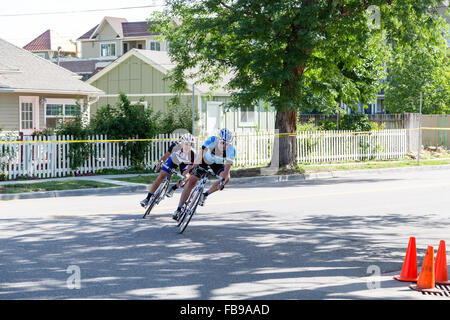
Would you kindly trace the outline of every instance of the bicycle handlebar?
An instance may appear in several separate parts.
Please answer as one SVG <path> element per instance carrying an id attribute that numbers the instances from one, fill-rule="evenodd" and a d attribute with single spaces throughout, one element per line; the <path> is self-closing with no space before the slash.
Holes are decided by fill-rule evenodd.
<path id="1" fill-rule="evenodd" d="M 164 162 L 160 161 L 159 164 L 163 167 L 171 171 L 171 173 L 176 175 L 182 179 L 183 181 L 186 177 L 179 173 L 175 170 L 167 166 Z M 156 166 L 155 164 L 154 169 Z"/>
<path id="2" fill-rule="evenodd" d="M 208 177 L 215 177 L 220 180 L 220 190 L 223 190 L 225 186 L 224 183 L 225 178 L 222 177 L 210 171 L 199 166 L 198 165 L 197 170 L 201 169 L 199 170 L 203 171 Z"/>

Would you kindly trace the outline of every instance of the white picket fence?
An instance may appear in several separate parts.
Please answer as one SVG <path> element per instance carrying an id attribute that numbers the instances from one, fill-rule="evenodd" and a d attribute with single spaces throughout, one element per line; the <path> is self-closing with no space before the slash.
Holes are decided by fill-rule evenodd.
<path id="1" fill-rule="evenodd" d="M 407 138 L 407 130 L 403 129 L 389 129 L 362 133 L 350 131 L 328 131 L 300 132 L 297 136 L 297 162 L 307 163 L 339 162 L 369 160 L 381 160 L 396 159 L 404 157 L 408 151 Z"/>
<path id="2" fill-rule="evenodd" d="M 0 137 L 0 141 L 10 141 L 6 143 L 0 143 L 0 172 L 6 175 L 8 179 L 14 179 L 20 176 L 24 176 L 41 178 L 66 176 L 76 173 L 84 174 L 95 173 L 105 169 L 126 169 L 132 164 L 129 158 L 121 156 L 121 143 L 108 141 L 108 137 L 101 135 L 88 137 L 88 146 L 91 151 L 80 167 L 75 170 L 70 167 L 69 150 L 75 138 L 67 136 L 34 137 L 23 137 L 23 141 L 17 141 L 19 137 Z M 325 131 L 301 132 L 297 134 L 297 160 L 301 163 L 313 163 L 354 161 L 372 159 L 379 160 L 401 158 L 407 154 L 406 129 L 392 129 L 388 130 L 374 131 L 370 133 L 357 133 L 350 131 Z M 275 136 L 274 132 L 258 132 L 249 134 L 237 134 L 234 143 L 237 153 L 235 167 L 252 167 L 268 165 L 271 161 Z M 170 143 L 178 139 L 179 135 L 159 135 L 157 140 L 151 142 L 145 157 L 145 166 L 150 167 L 158 161 L 166 151 Z M 199 150 L 206 137 L 196 137 L 195 149 Z"/>

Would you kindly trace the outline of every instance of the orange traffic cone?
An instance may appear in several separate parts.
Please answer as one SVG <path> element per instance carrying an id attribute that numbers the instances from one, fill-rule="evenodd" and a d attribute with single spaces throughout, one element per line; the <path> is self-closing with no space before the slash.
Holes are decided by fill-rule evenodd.
<path id="1" fill-rule="evenodd" d="M 417 285 L 410 285 L 410 288 L 417 291 L 426 292 L 437 293 L 441 293 L 441 291 L 435 288 L 435 276 L 434 253 L 434 249 L 432 246 L 428 246 L 427 250 L 420 272 L 417 282 Z"/>
<path id="2" fill-rule="evenodd" d="M 445 245 L 445 241 L 441 240 L 439 246 L 438 251 L 436 256 L 435 269 L 435 281 L 437 284 L 450 285 L 450 281 L 448 281 L 447 265 L 446 252 Z"/>
<path id="3" fill-rule="evenodd" d="M 400 275 L 394 276 L 394 279 L 401 281 L 413 282 L 417 282 L 417 261 L 416 246 L 415 237 L 410 237 L 406 254 Z"/>

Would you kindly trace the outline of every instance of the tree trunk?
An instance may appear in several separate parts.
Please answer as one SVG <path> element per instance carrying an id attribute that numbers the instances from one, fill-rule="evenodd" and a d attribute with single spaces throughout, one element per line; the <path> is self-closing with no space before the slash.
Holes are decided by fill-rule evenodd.
<path id="1" fill-rule="evenodd" d="M 281 110 L 276 113 L 275 127 L 280 135 L 275 137 L 274 144 L 274 152 L 272 158 L 272 163 L 276 162 L 278 156 L 278 166 L 280 167 L 293 168 L 297 166 L 296 130 L 297 118 L 297 111 L 288 109 L 286 110 Z"/>

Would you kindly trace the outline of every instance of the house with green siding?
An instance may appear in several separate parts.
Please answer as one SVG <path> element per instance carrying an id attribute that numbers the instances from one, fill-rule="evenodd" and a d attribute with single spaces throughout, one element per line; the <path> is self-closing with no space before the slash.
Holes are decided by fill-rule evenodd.
<path id="1" fill-rule="evenodd" d="M 103 91 L 82 81 L 78 75 L 30 52 L 14 45 L 0 38 L 0 128 L 4 131 L 16 134 L 30 135 L 35 130 L 40 130 L 46 128 L 55 128 L 60 121 L 69 121 L 82 111 L 88 118 L 90 105 Z"/>
<path id="2" fill-rule="evenodd" d="M 108 104 L 112 105 L 117 103 L 119 94 L 124 92 L 132 102 L 142 101 L 143 107 L 151 107 L 156 111 L 167 112 L 167 104 L 174 95 L 169 88 L 170 84 L 166 77 L 168 73 L 175 65 L 166 51 L 160 51 L 132 49 L 90 78 L 86 82 L 105 92 L 90 108 L 91 116 L 100 108 Z M 253 132 L 257 130 L 274 130 L 275 112 L 271 109 L 266 109 L 262 104 L 255 108 L 242 108 L 238 110 L 225 110 L 223 103 L 229 101 L 231 94 L 224 89 L 228 79 L 224 78 L 218 89 L 212 89 L 209 85 L 203 84 L 195 85 L 188 81 L 188 85 L 180 100 L 180 104 L 189 105 L 192 109 L 192 103 L 200 118 L 194 125 L 194 134 L 199 135 L 213 134 L 222 127 L 226 127 L 237 133 Z"/>

